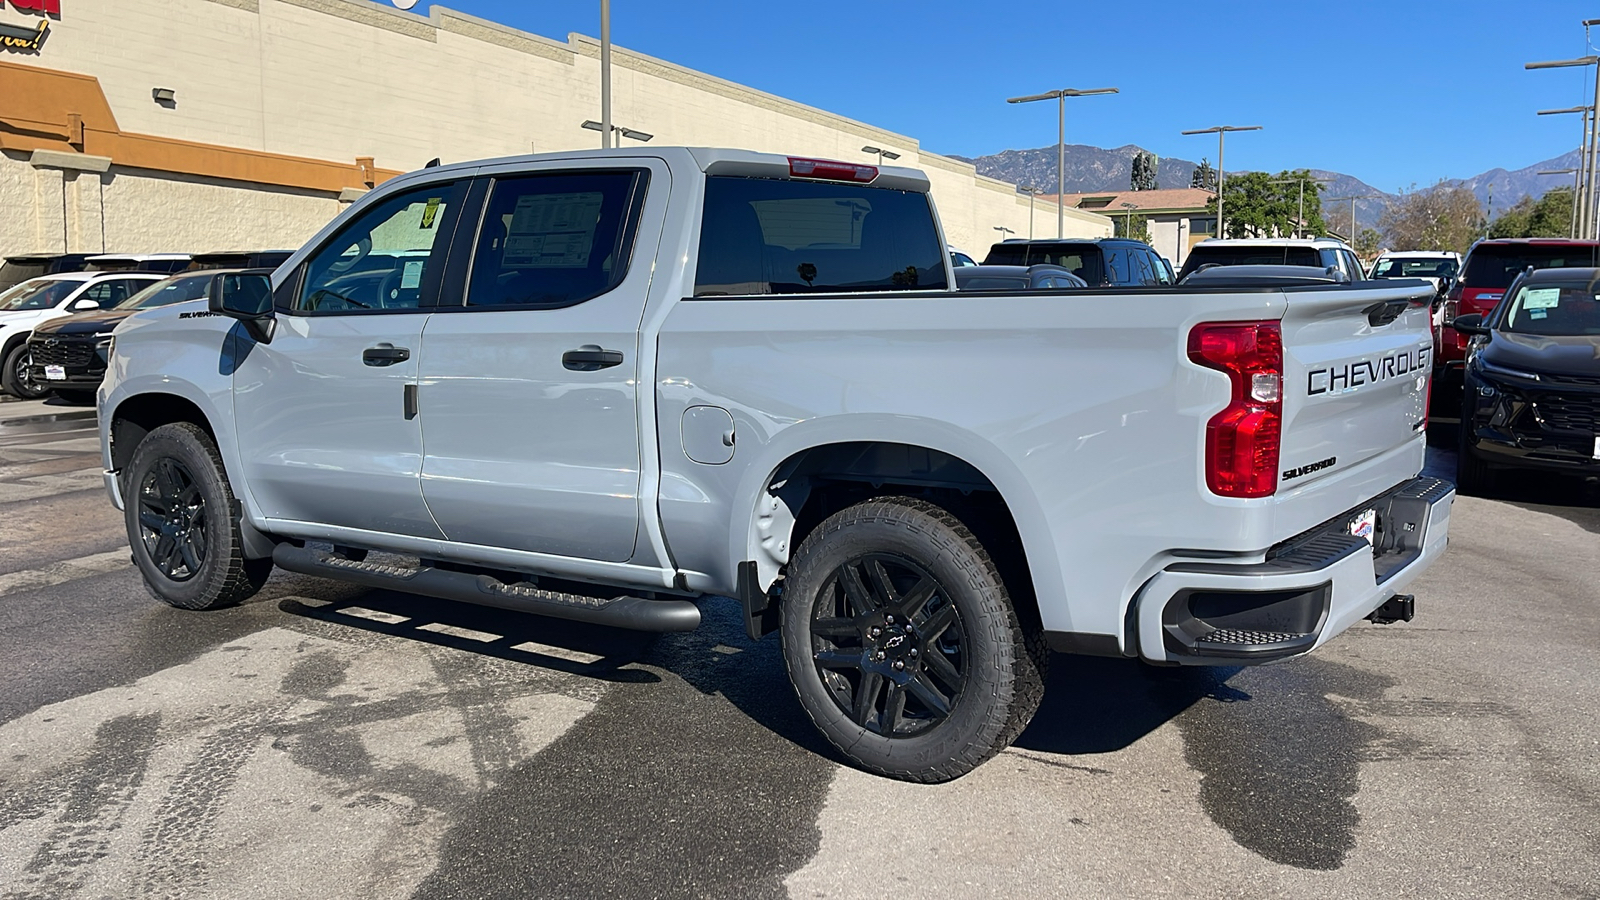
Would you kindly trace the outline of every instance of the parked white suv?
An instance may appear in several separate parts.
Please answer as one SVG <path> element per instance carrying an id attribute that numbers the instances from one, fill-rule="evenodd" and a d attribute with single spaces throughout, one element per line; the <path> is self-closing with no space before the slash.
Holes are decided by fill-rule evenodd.
<path id="1" fill-rule="evenodd" d="M 1280 265 L 1313 267 L 1321 269 L 1336 268 L 1352 281 L 1365 280 L 1365 272 L 1353 250 L 1341 240 L 1326 237 L 1299 239 L 1285 238 L 1209 239 L 1198 244 L 1190 250 L 1179 276 L 1180 280 L 1202 267 L 1244 265 Z"/>
<path id="2" fill-rule="evenodd" d="M 1372 266 L 1371 279 L 1419 278 L 1431 282 L 1437 292 L 1446 290 L 1459 273 L 1462 261 L 1461 254 L 1449 251 L 1406 251 L 1381 254 Z"/>
<path id="3" fill-rule="evenodd" d="M 154 273 L 117 272 L 76 272 L 42 276 L 24 282 L 0 294 L 0 385 L 6 393 L 24 399 L 36 399 L 48 393 L 48 386 L 34 381 L 29 374 L 28 338 L 35 327 L 41 323 L 77 312 L 111 308 L 148 285 L 168 276 Z"/>

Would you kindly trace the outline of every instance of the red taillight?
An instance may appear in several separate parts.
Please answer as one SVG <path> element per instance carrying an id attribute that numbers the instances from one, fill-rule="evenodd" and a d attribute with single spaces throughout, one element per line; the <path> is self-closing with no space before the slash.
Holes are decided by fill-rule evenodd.
<path id="1" fill-rule="evenodd" d="M 1259 497 L 1274 494 L 1277 485 L 1279 452 L 1282 426 L 1283 356 L 1281 330 L 1278 321 L 1206 323 L 1195 326 L 1189 335 L 1188 356 L 1196 364 L 1228 373 L 1233 386 L 1229 405 L 1210 419 L 1207 426 L 1205 458 L 1206 483 L 1213 494 L 1232 497 Z"/>
<path id="2" fill-rule="evenodd" d="M 790 174 L 792 177 L 868 183 L 874 180 L 878 174 L 878 167 L 839 161 L 789 157 Z"/>

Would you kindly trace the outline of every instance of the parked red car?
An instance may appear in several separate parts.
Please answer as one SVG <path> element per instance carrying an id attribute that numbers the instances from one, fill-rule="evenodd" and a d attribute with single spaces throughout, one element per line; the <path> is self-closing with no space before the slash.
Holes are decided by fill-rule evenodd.
<path id="1" fill-rule="evenodd" d="M 1431 421 L 1454 421 L 1459 415 L 1465 353 L 1470 337 L 1457 332 L 1446 324 L 1463 315 L 1476 314 L 1487 316 L 1517 276 L 1529 268 L 1591 267 L 1600 265 L 1600 241 L 1544 238 L 1480 240 L 1471 247 L 1463 263 L 1460 276 L 1445 296 L 1442 315 L 1435 317 L 1433 407 Z"/>

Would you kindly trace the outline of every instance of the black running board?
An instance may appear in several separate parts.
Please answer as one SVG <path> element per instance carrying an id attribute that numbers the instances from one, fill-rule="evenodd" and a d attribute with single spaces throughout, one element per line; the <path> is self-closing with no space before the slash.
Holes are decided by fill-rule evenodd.
<path id="1" fill-rule="evenodd" d="M 330 552 L 280 543 L 273 551 L 273 564 L 288 571 L 361 584 L 369 587 L 389 589 L 556 618 L 648 632 L 685 632 L 697 629 L 701 619 L 699 608 L 687 599 L 655 600 L 632 596 L 598 597 L 547 590 L 527 584 L 509 584 L 489 575 L 447 570 L 425 565 L 410 567 L 346 559 Z"/>

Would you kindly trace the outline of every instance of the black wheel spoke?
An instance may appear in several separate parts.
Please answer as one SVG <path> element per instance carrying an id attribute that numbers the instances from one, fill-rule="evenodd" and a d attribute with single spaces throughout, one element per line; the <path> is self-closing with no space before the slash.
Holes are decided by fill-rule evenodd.
<path id="1" fill-rule="evenodd" d="M 936 641 L 957 619 L 957 613 L 953 604 L 946 602 L 944 606 L 934 613 L 920 626 L 919 631 L 924 642 L 924 652 L 934 652 Z"/>
<path id="2" fill-rule="evenodd" d="M 906 691 L 903 686 L 891 683 L 888 688 L 883 710 L 879 718 L 879 730 L 882 734 L 892 736 L 898 728 L 904 711 L 906 698 Z"/>
<path id="3" fill-rule="evenodd" d="M 938 590 L 939 585 L 932 577 L 924 576 L 901 600 L 896 608 L 896 612 L 909 620 L 913 619 L 928 602 Z"/>
<path id="4" fill-rule="evenodd" d="M 879 606 L 864 583 L 859 572 L 854 565 L 847 563 L 839 568 L 838 573 L 839 580 L 857 616 L 874 612 Z"/>
<path id="5" fill-rule="evenodd" d="M 152 559 L 162 573 L 170 577 L 175 573 L 175 558 L 177 554 L 177 541 L 170 535 L 163 532 L 158 539 L 154 548 L 151 552 Z"/>
<path id="6" fill-rule="evenodd" d="M 960 686 L 960 672 L 944 653 L 935 647 L 927 651 L 923 659 L 923 664 L 926 669 L 953 690 Z"/>
<path id="7" fill-rule="evenodd" d="M 881 560 L 875 559 L 869 559 L 866 565 L 872 585 L 878 596 L 883 599 L 884 605 L 892 607 L 899 603 L 899 595 L 893 586 L 888 573 Z"/>
<path id="8" fill-rule="evenodd" d="M 195 572 L 200 568 L 202 554 L 195 542 L 195 536 L 191 531 L 183 535 L 177 542 L 179 551 L 182 559 L 189 572 Z"/>
<path id="9" fill-rule="evenodd" d="M 141 526 L 159 535 L 164 524 L 164 519 L 163 515 L 149 508 L 149 504 L 143 502 L 141 506 L 146 507 L 141 509 L 138 516 Z"/>
<path id="10" fill-rule="evenodd" d="M 829 650 L 815 652 L 813 657 L 818 667 L 825 669 L 856 669 L 860 667 L 862 655 L 860 651 Z"/>
<path id="11" fill-rule="evenodd" d="M 137 523 L 144 534 L 144 546 L 151 562 L 161 574 L 176 581 L 183 581 L 196 576 L 206 557 L 206 515 L 205 498 L 197 481 L 181 460 L 170 457 L 157 458 L 144 475 L 138 491 Z"/>
<path id="12" fill-rule="evenodd" d="M 873 672 L 863 672 L 854 699 L 853 719 L 859 725 L 866 727 L 876 715 L 877 700 L 885 682 L 883 676 Z"/>
<path id="13" fill-rule="evenodd" d="M 853 619 L 841 617 L 826 617 L 813 620 L 811 629 L 813 635 L 836 641 L 841 638 L 859 638 L 859 627 Z"/>
<path id="14" fill-rule="evenodd" d="M 942 719 L 949 714 L 951 707 L 951 700 L 932 685 L 925 674 L 920 674 L 907 683 L 906 690 L 931 712 Z"/>

